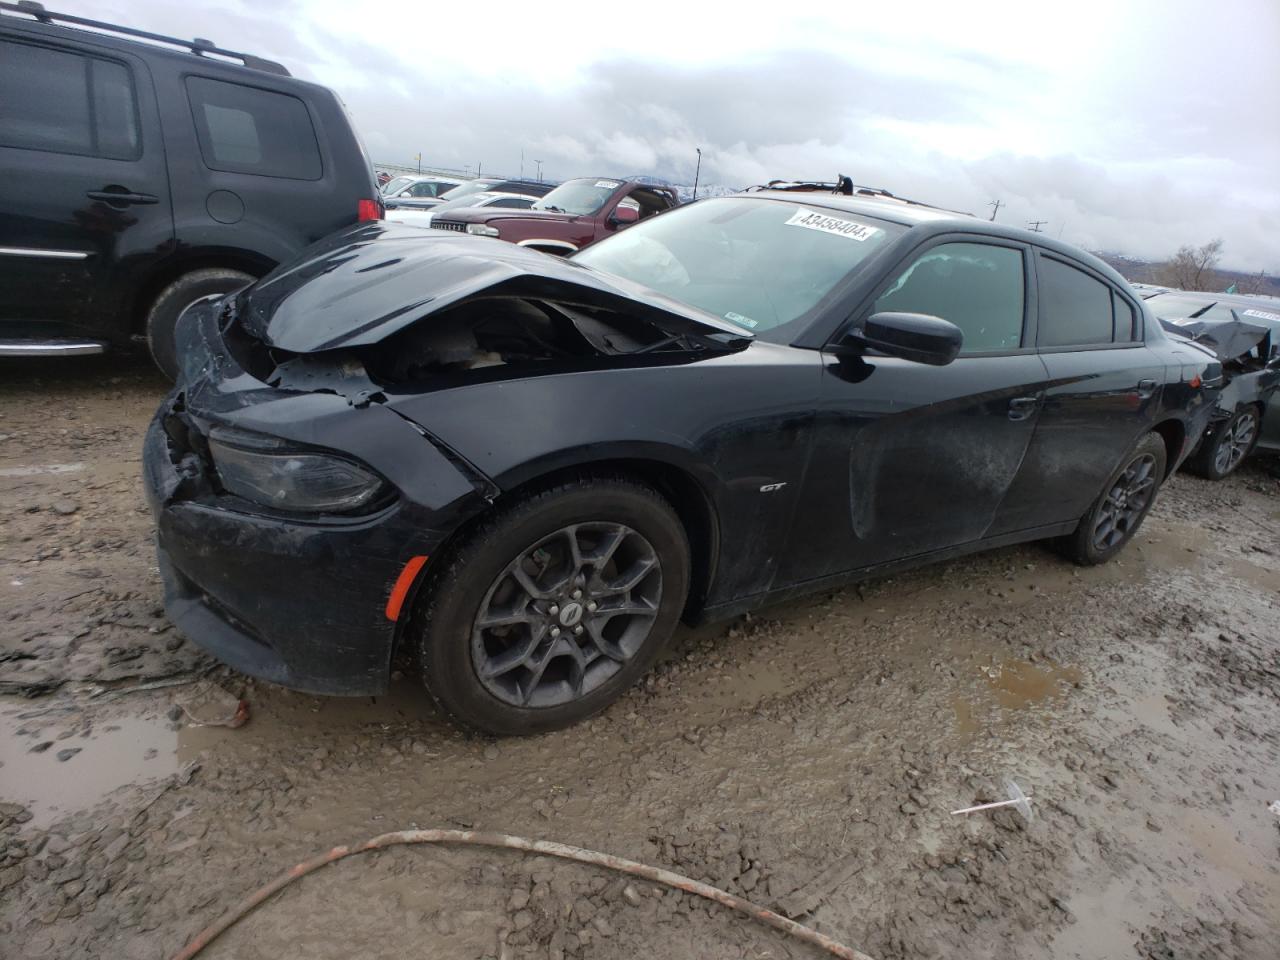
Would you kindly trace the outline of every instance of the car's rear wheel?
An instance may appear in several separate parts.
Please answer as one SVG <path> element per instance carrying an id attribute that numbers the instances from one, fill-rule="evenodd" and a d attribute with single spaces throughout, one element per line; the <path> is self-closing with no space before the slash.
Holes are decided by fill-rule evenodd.
<path id="1" fill-rule="evenodd" d="M 197 301 L 210 296 L 226 294 L 252 283 L 255 279 L 252 275 L 236 270 L 220 268 L 204 268 L 184 274 L 163 289 L 153 303 L 147 316 L 146 330 L 150 352 L 155 363 L 169 380 L 176 380 L 179 372 L 179 362 L 176 352 L 175 334 L 178 319 L 187 308 Z"/>
<path id="2" fill-rule="evenodd" d="M 531 495 L 483 522 L 431 574 L 413 621 L 426 690 L 442 711 L 464 727 L 497 735 L 533 734 L 569 726 L 604 709 L 648 669 L 677 624 L 686 599 L 690 567 L 688 539 L 672 507 L 655 491 L 628 480 L 583 478 Z"/>
<path id="3" fill-rule="evenodd" d="M 1232 418 L 1217 428 L 1212 436 L 1203 442 L 1186 464 L 1191 471 L 1210 480 L 1221 480 L 1236 470 L 1253 449 L 1260 437 L 1261 411 L 1257 406 L 1250 404 L 1239 409 Z"/>
<path id="4" fill-rule="evenodd" d="M 1165 473 L 1167 454 L 1163 439 L 1154 432 L 1145 435 L 1108 480 L 1099 496 L 1081 521 L 1075 533 L 1062 540 L 1063 551 L 1078 563 L 1085 565 L 1096 565 L 1107 561 L 1120 551 L 1134 535 L 1152 506 Z"/>

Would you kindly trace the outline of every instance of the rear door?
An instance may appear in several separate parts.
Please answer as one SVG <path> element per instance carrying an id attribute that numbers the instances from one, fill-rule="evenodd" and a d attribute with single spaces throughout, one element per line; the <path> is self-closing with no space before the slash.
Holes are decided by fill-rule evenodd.
<path id="1" fill-rule="evenodd" d="M 1038 290 L 1037 346 L 1049 377 L 1036 431 L 1008 501 L 992 530 L 995 534 L 1079 519 L 1102 490 L 1103 484 L 1136 442 L 1153 424 L 1165 375 L 1164 361 L 1143 343 L 1142 314 L 1130 296 L 1085 265 L 1041 249 L 1035 255 Z"/>
<path id="2" fill-rule="evenodd" d="M 805 494 L 811 508 L 800 536 L 815 549 L 796 552 L 799 565 L 787 578 L 797 580 L 881 564 L 976 541 L 985 535 L 1017 472 L 1034 431 L 1045 369 L 1028 340 L 1034 306 L 1027 245 L 985 237 L 950 235 L 911 255 L 864 313 L 888 311 L 932 314 L 956 323 L 966 336 L 960 357 L 942 368 L 869 353 L 860 364 L 830 359 L 825 369 L 822 407 Z"/>
<path id="3" fill-rule="evenodd" d="M 137 262 L 160 255 L 173 240 L 173 224 L 165 156 L 149 71 L 141 60 L 106 47 L 21 38 L 9 33 L 0 38 L 0 231 L 0 314 L 4 336 L 118 338 L 130 333 L 123 309 L 130 293 L 128 275 Z"/>

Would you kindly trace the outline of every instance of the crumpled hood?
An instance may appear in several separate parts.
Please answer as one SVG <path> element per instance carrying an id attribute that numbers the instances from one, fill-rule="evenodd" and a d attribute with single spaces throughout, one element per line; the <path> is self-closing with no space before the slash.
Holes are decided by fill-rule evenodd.
<path id="1" fill-rule="evenodd" d="M 1187 319 L 1162 320 L 1161 324 L 1166 331 L 1184 337 L 1212 351 L 1217 358 L 1225 363 L 1246 355 L 1271 334 L 1270 328 L 1241 320 L 1237 318 L 1227 320 Z"/>
<path id="2" fill-rule="evenodd" d="M 433 313 L 477 295 L 555 300 L 627 312 L 641 317 L 674 334 L 731 335 L 737 340 L 750 340 L 752 335 L 725 321 L 626 280 L 566 260 L 501 241 L 380 221 L 359 225 L 320 241 L 237 296 L 236 305 L 241 325 L 250 334 L 273 347 L 300 354 L 376 343 Z"/>

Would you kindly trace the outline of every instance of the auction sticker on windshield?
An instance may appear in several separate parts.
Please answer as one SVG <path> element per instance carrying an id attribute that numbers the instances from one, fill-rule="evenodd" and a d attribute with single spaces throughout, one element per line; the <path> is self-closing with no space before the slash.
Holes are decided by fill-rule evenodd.
<path id="1" fill-rule="evenodd" d="M 601 188 L 607 188 L 612 189 L 617 187 L 621 184 L 619 181 L 605 180 L 599 180 L 595 182 L 595 186 Z"/>
<path id="2" fill-rule="evenodd" d="M 878 228 L 818 213 L 801 207 L 784 225 L 798 226 L 840 236 L 861 242 L 874 236 L 880 232 Z"/>
<path id="3" fill-rule="evenodd" d="M 1264 319 L 1274 321 L 1280 321 L 1280 314 L 1270 312 L 1256 309 L 1247 309 L 1243 312 L 1243 316 Z"/>

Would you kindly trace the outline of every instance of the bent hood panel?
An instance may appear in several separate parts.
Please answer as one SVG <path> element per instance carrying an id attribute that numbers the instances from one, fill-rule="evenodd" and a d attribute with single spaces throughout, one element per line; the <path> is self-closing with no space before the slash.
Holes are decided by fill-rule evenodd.
<path id="1" fill-rule="evenodd" d="M 744 341 L 752 335 L 731 324 L 634 283 L 559 258 L 501 241 L 384 222 L 360 225 L 321 241 L 237 296 L 239 321 L 250 334 L 279 349 L 300 353 L 373 344 L 462 300 L 482 295 L 556 300 L 622 311 L 648 319 L 670 333 L 727 334 Z"/>

